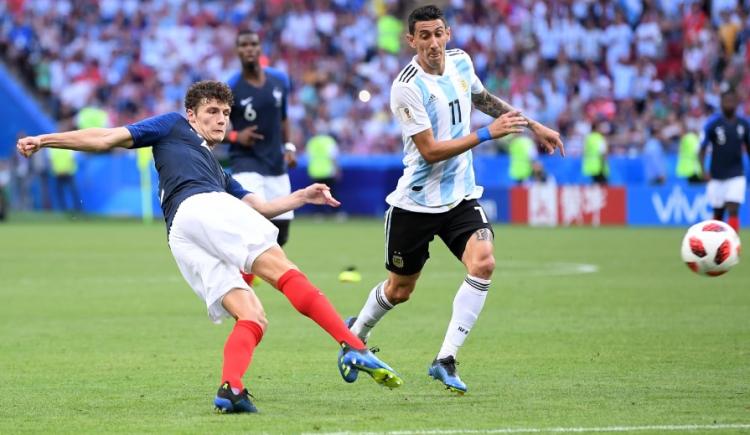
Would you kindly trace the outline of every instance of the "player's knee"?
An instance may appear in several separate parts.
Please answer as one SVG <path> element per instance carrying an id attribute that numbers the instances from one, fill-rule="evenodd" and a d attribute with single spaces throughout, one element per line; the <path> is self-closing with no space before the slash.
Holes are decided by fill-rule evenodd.
<path id="1" fill-rule="evenodd" d="M 484 279 L 490 279 L 495 269 L 495 257 L 491 254 L 486 254 L 488 255 L 483 255 L 478 258 L 469 265 L 468 270 L 469 274 L 476 277 Z"/>
<path id="2" fill-rule="evenodd" d="M 265 314 L 266 313 L 262 311 L 259 315 L 256 321 L 261 327 L 263 331 L 264 332 L 265 332 L 268 326 L 268 320 Z"/>
<path id="3" fill-rule="evenodd" d="M 408 301 L 415 287 L 415 283 L 409 282 L 391 282 L 387 287 L 385 292 L 389 302 L 394 305 L 396 305 Z"/>
<path id="4" fill-rule="evenodd" d="M 268 321 L 265 312 L 261 309 L 251 309 L 247 310 L 243 310 L 237 313 L 236 320 L 242 320 L 251 321 L 256 323 L 260 325 L 265 332 L 266 327 L 267 329 Z"/>

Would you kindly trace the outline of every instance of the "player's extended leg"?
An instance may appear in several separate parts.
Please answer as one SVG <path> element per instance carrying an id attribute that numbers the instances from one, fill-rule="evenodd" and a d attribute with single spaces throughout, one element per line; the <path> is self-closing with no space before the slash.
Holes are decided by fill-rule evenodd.
<path id="1" fill-rule="evenodd" d="M 256 408 L 250 400 L 248 391 L 243 387 L 242 378 L 250 364 L 255 347 L 259 344 L 262 339 L 267 322 L 262 304 L 252 290 L 236 288 L 228 292 L 222 299 L 222 306 L 237 321 L 225 344 L 222 377 L 222 384 L 214 401 L 216 407 L 221 411 L 230 413 L 241 412 L 257 412 Z"/>
<path id="2" fill-rule="evenodd" d="M 251 270 L 260 277 L 273 285 L 284 294 L 297 311 L 313 320 L 330 335 L 343 347 L 339 355 L 339 368 L 344 379 L 349 382 L 356 380 L 356 370 L 363 370 L 370 374 L 376 382 L 391 388 L 400 386 L 403 382 L 396 372 L 387 365 L 379 360 L 368 350 L 363 342 L 349 330 L 335 309 L 324 294 L 311 283 L 288 259 L 280 247 L 274 246 L 257 257 L 251 266 Z M 351 377 L 348 373 L 354 373 Z"/>
<path id="3" fill-rule="evenodd" d="M 467 242 L 461 259 L 466 267 L 468 273 L 458 290 L 453 302 L 453 311 L 442 346 L 428 373 L 432 377 L 441 381 L 452 391 L 462 393 L 467 392 L 467 387 L 458 376 L 456 368 L 456 355 L 466 339 L 483 308 L 491 281 L 491 277 L 495 267 L 495 261 L 493 253 L 493 236 L 491 230 L 487 228 L 481 228 L 473 233 Z"/>
<path id="4" fill-rule="evenodd" d="M 727 202 L 725 205 L 727 211 L 728 217 L 727 222 L 735 231 L 739 233 L 739 203 L 733 202 Z"/>

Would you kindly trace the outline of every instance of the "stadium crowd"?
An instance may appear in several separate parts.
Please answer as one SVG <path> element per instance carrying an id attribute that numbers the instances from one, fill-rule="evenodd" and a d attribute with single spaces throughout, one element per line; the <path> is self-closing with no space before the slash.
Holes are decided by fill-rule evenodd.
<path id="1" fill-rule="evenodd" d="M 294 126 L 294 142 L 301 144 L 321 130 L 334 134 L 343 152 L 359 154 L 400 152 L 400 131 L 388 108 L 391 80 L 412 56 L 403 39 L 403 19 L 412 3 L 404 1 L 325 0 L 217 1 L 175 0 L 11 0 L 0 3 L 0 53 L 6 64 L 15 66 L 22 79 L 44 100 L 55 119 L 69 124 L 84 107 L 106 110 L 109 125 L 121 125 L 153 114 L 182 109 L 181 99 L 190 83 L 200 79 L 227 79 L 240 68 L 234 49 L 235 32 L 243 27 L 259 31 L 264 44 L 265 62 L 290 73 L 293 85 L 288 113 Z M 561 131 L 569 154 L 580 154 L 585 135 L 602 122 L 612 154 L 640 154 L 649 140 L 655 138 L 668 150 L 675 150 L 677 138 L 687 131 L 699 131 L 706 118 L 718 108 L 719 83 L 732 82 L 740 91 L 750 89 L 750 0 L 689 1 L 685 0 L 523 0 L 441 1 L 453 31 L 450 46 L 462 48 L 472 55 L 477 73 L 488 89 L 540 121 Z M 750 109 L 750 100 L 747 91 L 741 96 L 745 115 Z M 473 124 L 482 125 L 489 121 L 475 110 Z M 479 150 L 495 151 L 487 144 Z"/>

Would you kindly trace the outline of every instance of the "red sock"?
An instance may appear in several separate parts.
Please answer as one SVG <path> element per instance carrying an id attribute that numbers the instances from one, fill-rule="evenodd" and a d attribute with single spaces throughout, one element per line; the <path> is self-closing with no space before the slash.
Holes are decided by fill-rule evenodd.
<path id="1" fill-rule="evenodd" d="M 728 225 L 734 229 L 735 231 L 739 233 L 739 220 L 738 216 L 734 215 L 735 216 L 729 216 L 727 221 Z"/>
<path id="2" fill-rule="evenodd" d="M 222 382 L 228 381 L 233 388 L 237 388 L 241 390 L 243 387 L 242 378 L 248 367 L 251 361 L 255 347 L 259 344 L 263 336 L 263 330 L 260 324 L 249 320 L 238 320 L 228 337 L 224 349 L 224 358 L 222 376 Z"/>
<path id="3" fill-rule="evenodd" d="M 242 271 L 240 271 L 243 279 L 248 285 L 252 286 L 255 275 L 253 274 L 248 274 Z"/>
<path id="4" fill-rule="evenodd" d="M 364 343 L 349 330 L 335 309 L 323 293 L 310 283 L 306 276 L 299 271 L 291 268 L 278 279 L 277 288 L 286 296 L 297 311 L 313 320 L 327 332 L 339 343 L 345 343 L 355 349 L 366 349 Z"/>

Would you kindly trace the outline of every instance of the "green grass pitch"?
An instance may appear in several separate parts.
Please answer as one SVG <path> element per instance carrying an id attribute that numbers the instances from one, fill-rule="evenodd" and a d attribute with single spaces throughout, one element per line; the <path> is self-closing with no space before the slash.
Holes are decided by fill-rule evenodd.
<path id="1" fill-rule="evenodd" d="M 495 226 L 497 269 L 484 311 L 459 356 L 459 370 L 470 391 L 463 397 L 452 395 L 425 374 L 439 347 L 449 318 L 453 296 L 465 273 L 439 240 L 432 244 L 432 255 L 411 301 L 391 312 L 375 330 L 369 343 L 381 347 L 380 356 L 402 374 L 406 385 L 390 392 L 365 377 L 352 385 L 342 382 L 335 366 L 336 344 L 310 320 L 298 314 L 268 283 L 256 288 L 271 322 L 246 379 L 261 413 L 257 415 L 218 415 L 212 411 L 212 399 L 220 380 L 221 352 L 231 321 L 215 327 L 207 318 L 204 307 L 181 278 L 168 249 L 163 225 L 92 219 L 39 219 L 24 215 L 0 226 L 0 433 L 301 433 L 402 431 L 409 433 L 497 432 L 506 429 L 589 428 L 699 425 L 697 432 L 708 431 L 711 425 L 733 425 L 726 432 L 748 431 L 750 420 L 750 264 L 741 264 L 722 278 L 705 278 L 692 274 L 678 258 L 682 229 L 592 228 L 535 229 L 509 226 Z M 326 293 L 343 316 L 357 313 L 371 287 L 384 277 L 381 220 L 356 220 L 340 223 L 300 219 L 293 224 L 287 254 Z M 360 284 L 339 283 L 338 271 L 355 264 L 365 278 Z"/>

